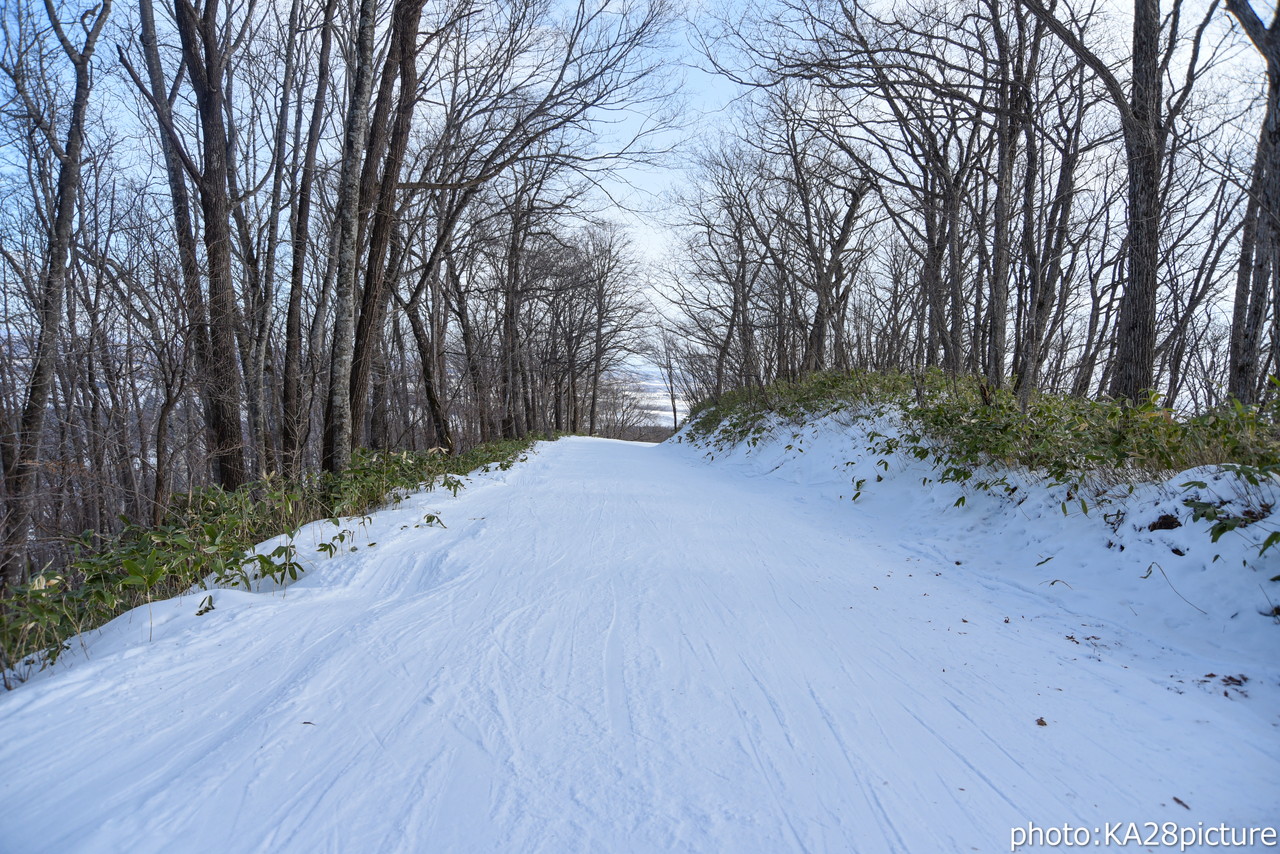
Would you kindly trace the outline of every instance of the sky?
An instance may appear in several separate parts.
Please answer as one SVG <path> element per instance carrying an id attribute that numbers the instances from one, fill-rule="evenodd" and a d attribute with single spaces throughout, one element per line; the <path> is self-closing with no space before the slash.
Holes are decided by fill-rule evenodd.
<path id="1" fill-rule="evenodd" d="M 671 197 L 686 182 L 690 151 L 700 143 L 714 137 L 741 91 L 734 83 L 708 69 L 709 63 L 697 46 L 697 30 L 706 28 L 711 15 L 709 2 L 694 2 L 688 6 L 671 40 L 668 57 L 681 108 L 678 128 L 663 134 L 662 144 L 673 148 L 656 163 L 632 165 L 620 168 L 614 178 L 604 183 L 604 189 L 619 204 L 610 214 L 630 230 L 636 248 L 643 260 L 653 265 L 662 265 L 674 250 L 675 234 Z M 623 126 L 623 132 L 639 126 L 640 117 Z"/>

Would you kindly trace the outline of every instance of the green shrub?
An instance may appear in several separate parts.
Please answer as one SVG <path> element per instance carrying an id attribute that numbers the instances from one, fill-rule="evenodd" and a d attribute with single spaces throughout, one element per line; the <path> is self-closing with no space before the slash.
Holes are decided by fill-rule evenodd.
<path id="1" fill-rule="evenodd" d="M 1236 402 L 1213 411 L 1183 419 L 1153 398 L 1136 404 L 1041 393 L 1032 394 L 1024 410 L 1012 391 L 991 389 L 977 377 L 952 378 L 934 370 L 918 375 L 860 372 L 818 374 L 801 381 L 730 393 L 694 407 L 689 418 L 689 435 L 727 445 L 762 435 L 776 417 L 791 423 L 844 410 L 863 417 L 895 409 L 904 418 L 906 449 L 962 472 L 996 464 L 1042 472 L 1060 483 L 1074 482 L 1091 473 L 1125 473 L 1149 479 L 1200 465 L 1215 464 L 1262 467 L 1280 464 L 1280 404 L 1249 408 Z"/>
<path id="2" fill-rule="evenodd" d="M 688 436 L 723 447 L 744 442 L 755 444 L 780 420 L 791 423 L 842 411 L 854 417 L 871 417 L 891 411 L 901 416 L 903 431 L 892 437 L 872 431 L 870 451 L 886 457 L 901 452 L 932 463 L 940 481 L 961 483 L 978 490 L 1013 489 L 998 469 L 1026 470 L 1067 488 L 1067 499 L 1087 513 L 1090 506 L 1082 494 L 1094 487 L 1094 501 L 1104 486 L 1166 479 L 1177 472 L 1205 465 L 1220 465 L 1237 475 L 1246 490 L 1280 475 L 1280 401 L 1259 407 L 1234 402 L 1211 411 L 1185 418 L 1160 405 L 1155 395 L 1137 404 L 1042 393 L 1031 394 L 1024 407 L 1011 391 L 993 389 L 977 377 L 948 377 L 937 370 L 914 375 L 861 372 L 819 374 L 795 383 L 782 383 L 760 389 L 733 392 L 694 408 L 689 421 Z M 1212 536 L 1258 521 L 1271 511 L 1270 506 L 1258 506 L 1244 516 L 1229 516 L 1213 505 L 1187 500 L 1195 516 L 1213 521 Z M 1266 538 L 1261 551 L 1280 544 L 1279 531 Z"/>

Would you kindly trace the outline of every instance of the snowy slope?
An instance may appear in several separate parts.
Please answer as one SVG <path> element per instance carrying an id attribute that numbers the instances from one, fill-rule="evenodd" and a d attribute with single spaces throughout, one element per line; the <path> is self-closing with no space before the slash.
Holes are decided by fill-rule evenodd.
<path id="1" fill-rule="evenodd" d="M 215 610 L 197 617 L 200 594 L 136 610 L 90 636 L 57 667 L 0 699 L 0 851 L 530 852 L 1008 851 L 1012 826 L 1172 821 L 1274 826 L 1280 816 L 1280 627 L 1238 604 L 1245 582 L 1194 584 L 1188 571 L 1168 577 L 1206 616 L 1174 597 L 1160 574 L 1142 581 L 1147 552 L 1189 529 L 1132 535 L 1124 553 L 1094 541 L 1093 518 L 1062 516 L 1047 493 L 1011 509 L 990 498 L 955 508 L 945 488 L 925 489 L 905 462 L 851 503 L 848 487 L 857 429 L 827 421 L 795 441 L 785 434 L 748 452 L 568 439 L 543 446 L 524 466 L 478 477 L 456 497 L 426 493 L 348 527 L 355 535 L 284 592 L 215 592 Z M 302 532 L 303 554 L 328 536 L 322 524 Z M 1205 674 L 1250 676 L 1240 687 Z M 422 525 L 427 513 L 440 515 L 447 529 Z"/>

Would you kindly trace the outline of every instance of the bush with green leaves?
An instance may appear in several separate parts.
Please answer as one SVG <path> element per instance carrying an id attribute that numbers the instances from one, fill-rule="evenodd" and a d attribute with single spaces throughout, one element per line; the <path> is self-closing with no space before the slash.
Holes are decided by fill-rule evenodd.
<path id="1" fill-rule="evenodd" d="M 1155 396 L 1137 404 L 1042 393 L 1032 394 L 1024 408 L 1007 389 L 992 389 L 980 378 L 947 376 L 936 370 L 917 375 L 863 372 L 817 374 L 804 380 L 727 393 L 717 400 L 702 402 L 692 409 L 688 424 L 688 436 L 728 444 L 763 435 L 777 419 L 793 422 L 841 411 L 868 416 L 892 410 L 903 415 L 908 448 L 919 448 L 938 463 L 955 465 L 960 471 L 996 463 L 1038 471 L 1065 483 L 1077 480 L 1082 472 L 1128 472 L 1141 477 L 1154 477 L 1210 463 L 1264 468 L 1280 461 L 1280 401 L 1259 408 L 1235 403 L 1189 418 L 1162 407 Z"/>
<path id="2" fill-rule="evenodd" d="M 981 378 L 948 376 L 937 370 L 916 374 L 859 372 L 818 374 L 797 382 L 736 391 L 692 408 L 685 436 L 721 447 L 746 442 L 754 445 L 780 422 L 793 423 L 837 412 L 868 418 L 890 412 L 898 414 L 903 429 L 894 437 L 871 431 L 871 451 L 886 457 L 901 452 L 932 463 L 940 481 L 960 483 L 979 490 L 1012 489 L 1000 469 L 1025 470 L 1066 488 L 1071 501 L 1089 511 L 1083 493 L 1116 484 L 1163 480 L 1178 472 L 1206 465 L 1218 465 L 1237 475 L 1244 491 L 1280 479 L 1280 400 L 1261 406 L 1245 406 L 1236 401 L 1198 415 L 1182 416 L 1160 405 L 1156 395 L 1137 403 L 1079 398 L 1060 394 L 1034 393 L 1023 403 L 1008 389 L 993 389 Z M 1187 499 L 1196 519 L 1211 519 L 1214 541 L 1227 531 L 1263 520 L 1272 509 L 1263 502 L 1239 515 L 1225 512 L 1221 506 Z M 1267 536 L 1260 550 L 1280 544 L 1280 531 Z"/>

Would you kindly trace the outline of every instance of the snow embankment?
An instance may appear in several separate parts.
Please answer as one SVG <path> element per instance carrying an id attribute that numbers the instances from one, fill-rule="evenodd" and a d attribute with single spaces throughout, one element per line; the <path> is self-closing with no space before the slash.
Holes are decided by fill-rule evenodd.
<path id="1" fill-rule="evenodd" d="M 976 473 L 970 483 L 940 482 L 933 466 L 904 451 L 883 453 L 884 439 L 899 437 L 902 428 L 894 416 L 859 417 L 839 411 L 798 425 L 775 417 L 749 441 L 732 442 L 715 433 L 695 438 L 687 428 L 673 440 L 700 452 L 704 460 L 748 474 L 803 485 L 809 501 L 854 502 L 853 516 L 925 558 L 963 568 L 976 584 L 994 589 L 1015 588 L 1035 595 L 1041 617 L 1058 613 L 1080 623 L 1067 639 L 1079 646 L 1081 655 L 1098 657 L 1128 646 L 1141 646 L 1147 656 L 1161 648 L 1170 656 L 1170 691 L 1201 690 L 1242 698 L 1253 689 L 1266 697 L 1256 704 L 1271 720 L 1280 720 L 1280 620 L 1280 545 L 1258 554 L 1268 535 L 1280 525 L 1280 482 L 1253 484 L 1215 466 L 1192 469 L 1155 483 L 1098 482 L 1082 495 L 1030 473 L 1001 470 Z M 1257 517 L 1257 521 L 1227 532 L 1214 543 L 1211 520 L 1197 519 L 1187 501 L 1209 502 L 1227 515 Z M 973 482 L 1000 479 L 1002 484 L 989 489 L 974 487 Z M 1106 638 L 1090 630 L 1106 623 Z"/>

